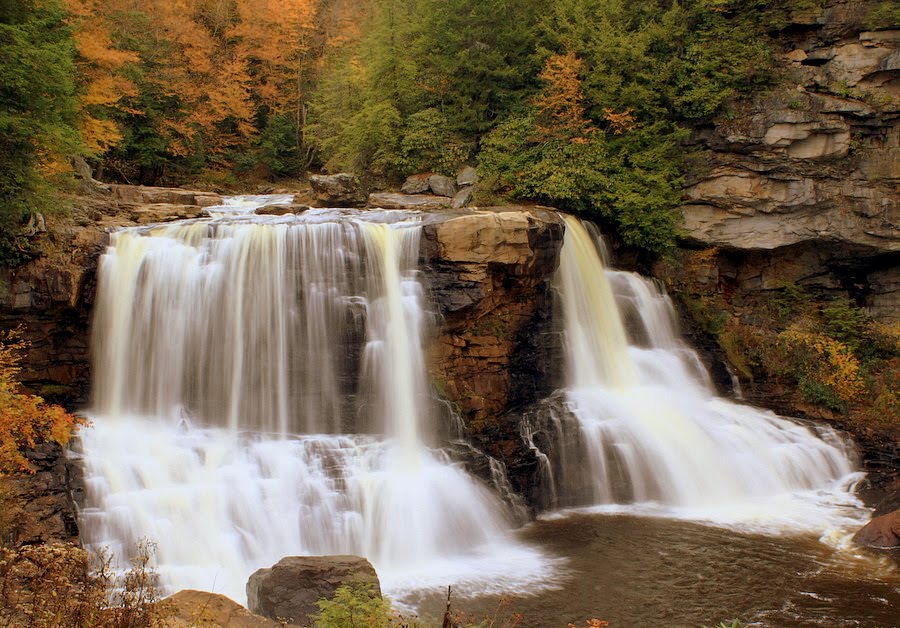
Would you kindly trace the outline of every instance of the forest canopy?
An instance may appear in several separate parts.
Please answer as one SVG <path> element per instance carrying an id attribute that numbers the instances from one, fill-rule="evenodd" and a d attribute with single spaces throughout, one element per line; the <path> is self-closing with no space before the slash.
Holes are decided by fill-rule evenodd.
<path id="1" fill-rule="evenodd" d="M 310 169 L 358 172 L 375 186 L 390 185 L 417 171 L 453 173 L 463 164 L 477 165 L 482 179 L 479 202 L 510 199 L 536 200 L 568 210 L 588 212 L 614 229 L 623 242 L 656 255 L 674 245 L 684 166 L 686 128 L 725 114 L 733 102 L 773 81 L 773 37 L 791 12 L 817 0 L 213 0 L 0 0 L 0 161 L 0 252 L 7 263 L 16 257 L 15 230 L 33 213 L 55 205 L 51 192 L 66 177 L 68 156 L 86 156 L 99 179 L 148 184 L 204 183 L 232 189 L 244 182 L 295 177 Z"/>

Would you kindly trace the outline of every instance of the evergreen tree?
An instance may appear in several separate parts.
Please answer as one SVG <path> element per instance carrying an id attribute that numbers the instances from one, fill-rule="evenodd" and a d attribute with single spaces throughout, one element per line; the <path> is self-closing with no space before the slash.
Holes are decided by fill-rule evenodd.
<path id="1" fill-rule="evenodd" d="M 0 0 L 0 263 L 16 263 L 27 253 L 18 237 L 23 222 L 30 212 L 52 209 L 52 197 L 46 183 L 46 177 L 65 169 L 61 166 L 64 154 L 76 151 L 79 145 L 75 128 L 74 46 L 70 30 L 65 21 L 66 15 L 59 0 Z"/>

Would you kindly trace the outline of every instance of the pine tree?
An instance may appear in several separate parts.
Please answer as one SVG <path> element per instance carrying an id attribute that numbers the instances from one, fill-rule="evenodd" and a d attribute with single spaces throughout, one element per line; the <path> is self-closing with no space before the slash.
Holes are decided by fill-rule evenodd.
<path id="1" fill-rule="evenodd" d="M 59 0 L 0 0 L 0 264 L 16 263 L 28 254 L 22 242 L 17 238 L 23 219 L 31 211 L 47 211 L 53 204 L 46 182 L 48 175 L 60 171 L 64 155 L 80 149 L 75 125 L 74 44 Z"/>

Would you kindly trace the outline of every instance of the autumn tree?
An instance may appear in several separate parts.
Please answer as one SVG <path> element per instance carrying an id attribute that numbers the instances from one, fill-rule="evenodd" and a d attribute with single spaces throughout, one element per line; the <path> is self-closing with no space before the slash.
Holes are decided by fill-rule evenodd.
<path id="1" fill-rule="evenodd" d="M 135 52 L 122 49 L 115 44 L 109 28 L 115 23 L 115 16 L 121 12 L 120 2 L 93 0 L 66 0 L 78 52 L 77 66 L 80 88 L 78 103 L 80 135 L 88 151 L 94 155 L 100 155 L 118 144 L 124 136 L 121 127 L 121 114 L 135 112 L 128 103 L 137 96 L 137 86 L 126 75 L 124 69 L 126 65 L 136 63 L 139 58 Z"/>

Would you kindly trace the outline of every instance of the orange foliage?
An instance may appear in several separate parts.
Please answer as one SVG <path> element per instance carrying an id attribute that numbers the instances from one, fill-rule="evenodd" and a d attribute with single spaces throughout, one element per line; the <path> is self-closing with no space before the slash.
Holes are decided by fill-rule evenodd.
<path id="1" fill-rule="evenodd" d="M 85 85 L 81 100 L 83 137 L 91 150 L 99 154 L 114 146 L 122 136 L 110 113 L 141 114 L 127 104 L 137 93 L 136 85 L 123 77 L 122 69 L 133 63 L 140 64 L 144 87 L 177 101 L 177 106 L 163 112 L 160 131 L 172 155 L 187 155 L 201 142 L 209 153 L 220 154 L 235 146 L 243 146 L 257 132 L 254 124 L 261 106 L 268 112 L 289 113 L 302 125 L 304 101 L 328 41 L 338 42 L 353 35 L 353 15 L 359 8 L 359 0 L 339 0 L 329 3 L 312 0 L 145 0 L 67 0 L 78 43 L 80 72 Z M 142 41 L 140 54 L 117 48 L 116 40 Z M 140 16 L 140 33 L 130 27 L 125 15 Z"/>
<path id="2" fill-rule="evenodd" d="M 19 330 L 0 332 L 0 473 L 16 471 L 33 471 L 21 450 L 47 440 L 63 445 L 68 442 L 73 432 L 86 423 L 84 419 L 71 415 L 59 406 L 47 404 L 39 397 L 22 392 L 18 380 L 21 369 L 19 363 L 27 344 L 21 337 Z"/>
<path id="3" fill-rule="evenodd" d="M 583 70 L 583 62 L 570 50 L 563 54 L 554 54 L 548 58 L 543 69 L 539 75 L 545 86 L 544 90 L 532 101 L 538 111 L 538 120 L 537 127 L 542 139 L 565 139 L 575 142 L 582 142 L 594 129 L 590 127 L 586 114 L 580 76 Z"/>
<path id="4" fill-rule="evenodd" d="M 95 154 L 100 154 L 117 144 L 122 139 L 122 131 L 109 117 L 118 111 L 130 111 L 126 100 L 137 95 L 137 87 L 122 75 L 121 70 L 126 64 L 137 62 L 139 58 L 135 53 L 118 49 L 113 44 L 107 20 L 101 18 L 114 7 L 114 2 L 102 2 L 98 0 L 65 0 L 71 16 L 78 53 L 78 64 L 80 79 L 84 86 L 80 104 L 80 131 L 87 148 Z"/>
<path id="5" fill-rule="evenodd" d="M 634 129 L 636 125 L 636 121 L 633 114 L 633 109 L 628 109 L 619 113 L 610 108 L 605 108 L 603 117 L 609 124 L 609 128 L 614 134 L 619 135 L 627 131 Z"/>

